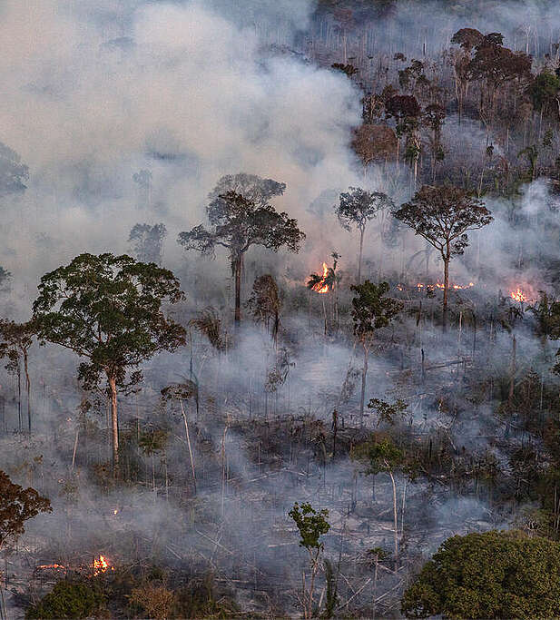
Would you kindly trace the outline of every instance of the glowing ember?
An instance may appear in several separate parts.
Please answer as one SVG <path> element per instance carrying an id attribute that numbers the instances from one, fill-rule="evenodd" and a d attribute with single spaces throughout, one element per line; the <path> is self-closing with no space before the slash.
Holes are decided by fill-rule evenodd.
<path id="1" fill-rule="evenodd" d="M 519 287 L 516 290 L 511 292 L 511 298 L 515 301 L 520 303 L 526 301 L 526 297 Z"/>
<path id="2" fill-rule="evenodd" d="M 114 515 L 117 515 L 119 511 L 117 510 L 119 509 L 114 509 L 113 512 Z"/>
<path id="3" fill-rule="evenodd" d="M 436 282 L 435 284 L 429 284 L 419 283 L 416 285 L 418 289 L 424 289 L 422 288 L 432 289 L 436 288 L 440 289 L 444 289 L 444 284 L 440 282 Z M 466 285 L 452 284 L 449 285 L 449 289 L 458 290 L 464 290 L 469 289 L 474 287 L 474 282 L 470 282 Z"/>
<path id="4" fill-rule="evenodd" d="M 327 282 L 329 274 L 329 270 L 327 264 L 323 262 L 323 273 L 322 277 L 319 282 L 312 286 L 312 290 L 320 294 L 324 294 L 329 292 L 329 286 Z"/>
<path id="5" fill-rule="evenodd" d="M 99 558 L 94 558 L 93 563 L 94 575 L 98 575 L 107 571 L 110 567 L 108 560 L 102 555 L 100 555 Z"/>
<path id="6" fill-rule="evenodd" d="M 64 565 L 56 564 L 47 564 L 43 565 L 40 565 L 36 567 L 37 569 L 42 570 L 48 570 L 46 569 L 55 570 L 62 570 L 66 568 Z"/>

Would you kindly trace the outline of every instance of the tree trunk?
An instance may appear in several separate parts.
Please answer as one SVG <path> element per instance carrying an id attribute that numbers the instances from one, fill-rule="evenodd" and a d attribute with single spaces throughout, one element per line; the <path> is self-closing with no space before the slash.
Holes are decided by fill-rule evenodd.
<path id="1" fill-rule="evenodd" d="M 24 369 L 26 380 L 27 404 L 28 429 L 28 431 L 31 436 L 31 415 L 30 392 L 30 379 L 28 367 L 28 356 L 27 351 L 24 351 L 23 354 L 24 365 Z"/>
<path id="2" fill-rule="evenodd" d="M 108 375 L 108 381 L 110 389 L 111 399 L 111 430 L 112 442 L 113 464 L 115 475 L 118 475 L 119 457 L 118 415 L 117 392 L 116 379 L 114 376 Z"/>
<path id="3" fill-rule="evenodd" d="M 184 422 L 186 434 L 187 443 L 189 454 L 190 459 L 191 469 L 193 480 L 194 495 L 196 496 L 197 493 L 195 469 L 193 456 L 190 439 L 190 435 L 189 431 L 188 422 L 185 410 L 182 401 L 180 401 L 181 411 Z"/>
<path id="4" fill-rule="evenodd" d="M 448 298 L 449 276 L 449 263 L 450 261 L 449 242 L 447 242 L 446 250 L 445 254 L 442 255 L 444 263 L 444 278 L 443 301 L 443 332 L 445 333 L 447 329 L 448 311 Z"/>
<path id="5" fill-rule="evenodd" d="M 399 556 L 398 524 L 397 494 L 396 484 L 393 472 L 389 470 L 389 474 L 391 479 L 392 486 L 393 502 L 393 509 L 394 531 L 394 567 L 397 571 Z"/>
<path id="6" fill-rule="evenodd" d="M 241 280 L 243 264 L 243 254 L 241 253 L 236 257 L 234 265 L 235 287 L 235 326 L 238 327 L 241 321 Z"/>
<path id="7" fill-rule="evenodd" d="M 358 285 L 361 284 L 361 274 L 362 264 L 363 248 L 363 244 L 365 231 L 365 227 L 361 227 L 363 228 L 360 228 L 360 241 L 359 250 L 358 273 Z"/>
<path id="8" fill-rule="evenodd" d="M 365 400 L 366 380 L 367 376 L 369 351 L 368 347 L 364 341 L 363 345 L 364 353 L 364 363 L 362 375 L 361 389 L 360 406 L 360 427 L 363 427 L 363 423 Z"/>

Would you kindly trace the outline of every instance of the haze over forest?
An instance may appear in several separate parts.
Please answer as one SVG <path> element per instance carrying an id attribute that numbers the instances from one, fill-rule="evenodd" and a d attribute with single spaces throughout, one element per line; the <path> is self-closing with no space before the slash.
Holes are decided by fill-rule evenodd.
<path id="1" fill-rule="evenodd" d="M 560 14 L 555 0 L 79 0 L 3 0 L 0 4 L 0 209 L 0 620 L 24 618 L 552 618 L 560 616 L 560 122 Z"/>

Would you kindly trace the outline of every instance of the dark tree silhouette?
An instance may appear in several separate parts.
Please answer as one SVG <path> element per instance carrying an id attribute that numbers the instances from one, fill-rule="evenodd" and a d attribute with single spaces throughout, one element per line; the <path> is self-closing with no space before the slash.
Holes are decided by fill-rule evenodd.
<path id="1" fill-rule="evenodd" d="M 336 213 L 341 224 L 346 230 L 350 230 L 353 225 L 359 230 L 360 234 L 359 254 L 358 263 L 358 285 L 361 281 L 361 277 L 363 248 L 364 237 L 368 221 L 374 218 L 381 210 L 394 207 L 392 200 L 385 194 L 381 192 L 371 192 L 360 188 L 350 187 L 348 192 L 340 193 L 339 204 L 334 207 Z"/>
<path id="2" fill-rule="evenodd" d="M 161 265 L 162 259 L 162 249 L 163 241 L 167 234 L 167 229 L 163 223 L 153 225 L 137 223 L 131 230 L 128 241 L 134 243 L 134 252 L 137 260 L 146 263 L 153 263 Z"/>
<path id="3" fill-rule="evenodd" d="M 414 196 L 410 202 L 402 204 L 401 208 L 393 213 L 395 217 L 409 226 L 439 251 L 444 264 L 443 301 L 443 328 L 445 332 L 447 324 L 449 277 L 449 266 L 452 256 L 463 254 L 464 250 L 468 245 L 467 231 L 481 228 L 490 223 L 493 219 L 489 211 L 480 200 L 473 197 L 465 190 L 449 186 L 423 186 Z"/>
<path id="4" fill-rule="evenodd" d="M 7 370 L 16 374 L 18 378 L 18 389 L 20 385 L 21 369 L 22 362 L 26 384 L 27 406 L 28 431 L 31 435 L 31 402 L 30 398 L 31 386 L 29 371 L 29 349 L 33 343 L 33 339 L 37 330 L 35 322 L 33 320 L 23 323 L 19 323 L 7 320 L 0 320 L 0 357 L 8 358 Z M 19 400 L 20 416 L 19 414 L 20 432 L 22 427 L 21 412 L 21 394 Z"/>
<path id="5" fill-rule="evenodd" d="M 190 231 L 179 234 L 178 242 L 187 250 L 193 249 L 207 255 L 213 255 L 217 245 L 228 249 L 232 269 L 235 279 L 235 324 L 239 325 L 241 318 L 241 278 L 245 253 L 254 245 L 260 245 L 277 252 L 283 246 L 296 253 L 305 235 L 298 227 L 295 219 L 289 218 L 285 212 L 279 213 L 270 205 L 265 202 L 271 191 L 278 193 L 280 184 L 270 180 L 263 180 L 264 185 L 253 189 L 254 199 L 250 199 L 232 189 L 215 197 L 207 208 L 207 214 L 211 229 L 207 229 L 201 224 Z"/>

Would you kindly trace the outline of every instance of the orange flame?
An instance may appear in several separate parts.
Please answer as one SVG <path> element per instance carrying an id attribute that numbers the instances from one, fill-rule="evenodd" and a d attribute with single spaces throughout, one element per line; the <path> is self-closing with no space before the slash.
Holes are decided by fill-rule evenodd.
<path id="1" fill-rule="evenodd" d="M 511 298 L 515 301 L 520 303 L 526 301 L 526 297 L 519 287 L 514 291 L 511 291 Z"/>
<path id="2" fill-rule="evenodd" d="M 440 289 L 444 289 L 444 284 L 440 282 L 436 282 L 435 284 L 429 284 L 419 283 L 416 285 L 418 289 L 428 288 L 429 289 L 437 288 Z M 464 290 L 469 289 L 475 287 L 474 282 L 470 282 L 465 285 L 453 284 L 449 285 L 449 289 L 458 290 Z"/>
<path id="3" fill-rule="evenodd" d="M 93 565 L 94 575 L 98 575 L 107 571 L 110 567 L 108 560 L 102 555 L 100 555 L 99 558 L 94 558 Z"/>
<path id="4" fill-rule="evenodd" d="M 56 564 L 46 564 L 44 565 L 40 565 L 35 568 L 42 570 L 48 569 L 57 570 L 62 570 L 66 568 L 64 565 Z"/>
<path id="5" fill-rule="evenodd" d="M 323 274 L 321 280 L 315 284 L 312 288 L 312 290 L 320 294 L 324 294 L 329 292 L 329 286 L 326 282 L 328 277 L 329 272 L 327 264 L 323 261 Z"/>

